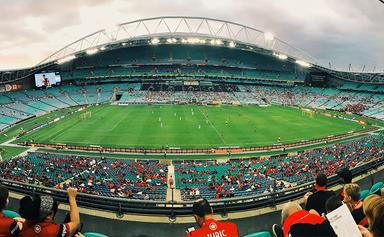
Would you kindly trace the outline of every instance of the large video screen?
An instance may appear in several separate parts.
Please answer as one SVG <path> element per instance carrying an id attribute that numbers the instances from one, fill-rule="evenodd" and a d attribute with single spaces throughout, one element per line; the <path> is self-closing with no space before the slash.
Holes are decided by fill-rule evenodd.
<path id="1" fill-rule="evenodd" d="M 61 83 L 61 76 L 57 73 L 50 72 L 48 73 L 43 73 L 35 74 L 35 83 L 36 87 L 49 87 L 53 85 L 57 85 Z"/>

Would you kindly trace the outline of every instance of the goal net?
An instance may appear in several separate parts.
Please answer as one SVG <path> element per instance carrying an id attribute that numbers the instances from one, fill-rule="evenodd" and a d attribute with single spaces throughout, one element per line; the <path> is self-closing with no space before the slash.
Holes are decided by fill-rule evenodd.
<path id="1" fill-rule="evenodd" d="M 302 114 L 303 116 L 307 116 L 311 118 L 315 118 L 314 117 L 316 113 L 316 111 L 314 110 L 304 108 L 300 109 L 302 110 Z"/>
<path id="2" fill-rule="evenodd" d="M 80 120 L 84 120 L 92 117 L 92 115 L 91 111 L 90 111 L 80 114 Z"/>

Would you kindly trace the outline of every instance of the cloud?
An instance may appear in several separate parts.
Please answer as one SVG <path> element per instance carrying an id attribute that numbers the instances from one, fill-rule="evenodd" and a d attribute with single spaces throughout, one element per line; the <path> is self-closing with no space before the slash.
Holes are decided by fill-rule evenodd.
<path id="1" fill-rule="evenodd" d="M 384 20 L 384 5 L 378 1 L 354 0 L 252 0 L 147 0 L 143 1 L 109 0 L 68 0 L 64 1 L 48 0 L 0 0 L 6 8 L 0 8 L 0 14 L 2 18 L 0 25 L 0 32 L 0 51 L 1 67 L 16 67 L 35 64 L 56 50 L 84 36 L 100 29 L 107 28 L 116 24 L 143 18 L 172 15 L 199 16 L 222 19 L 240 23 L 265 31 L 273 32 L 280 39 L 306 51 L 317 59 L 323 65 L 328 65 L 329 61 L 337 68 L 346 69 L 349 63 L 359 68 L 363 65 L 380 68 L 384 68 L 384 29 L 381 24 Z M 25 60 L 16 59 L 14 55 L 24 56 Z M 9 60 L 3 61 L 8 54 Z"/>

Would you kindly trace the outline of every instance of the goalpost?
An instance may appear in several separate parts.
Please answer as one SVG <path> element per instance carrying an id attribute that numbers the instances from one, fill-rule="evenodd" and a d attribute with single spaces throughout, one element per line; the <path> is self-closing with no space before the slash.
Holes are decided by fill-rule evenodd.
<path id="1" fill-rule="evenodd" d="M 315 110 L 307 109 L 300 109 L 302 110 L 302 114 L 303 116 L 307 116 L 311 118 L 314 118 L 316 112 Z"/>
<path id="2" fill-rule="evenodd" d="M 91 111 L 87 111 L 87 112 L 80 114 L 80 120 L 84 120 L 92 117 L 92 112 Z"/>

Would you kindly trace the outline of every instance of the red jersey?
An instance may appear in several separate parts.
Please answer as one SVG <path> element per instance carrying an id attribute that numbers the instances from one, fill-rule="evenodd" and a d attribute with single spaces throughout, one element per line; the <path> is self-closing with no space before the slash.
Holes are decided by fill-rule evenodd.
<path id="1" fill-rule="evenodd" d="M 213 219 L 209 219 L 204 222 L 202 227 L 200 229 L 190 232 L 186 234 L 186 237 L 236 237 L 240 236 L 238 234 L 237 226 L 233 223 L 229 222 L 219 222 Z"/>
<path id="2" fill-rule="evenodd" d="M 301 223 L 310 224 L 320 224 L 324 222 L 325 220 L 326 219 L 322 217 L 314 214 L 310 214 L 308 211 L 304 210 L 300 210 L 289 216 L 284 222 L 283 227 L 284 237 L 287 237 L 289 233 L 290 229 L 291 226 L 295 224 Z"/>
<path id="3" fill-rule="evenodd" d="M 0 237 L 14 237 L 19 236 L 19 232 L 20 232 L 19 228 L 15 220 L 11 218 L 4 217 L 3 213 L 1 211 L 0 213 Z"/>
<path id="4" fill-rule="evenodd" d="M 20 236 L 23 237 L 70 237 L 70 229 L 68 224 L 62 224 L 48 223 L 42 222 L 44 223 L 37 223 L 27 222 L 23 224 L 23 228 Z"/>

